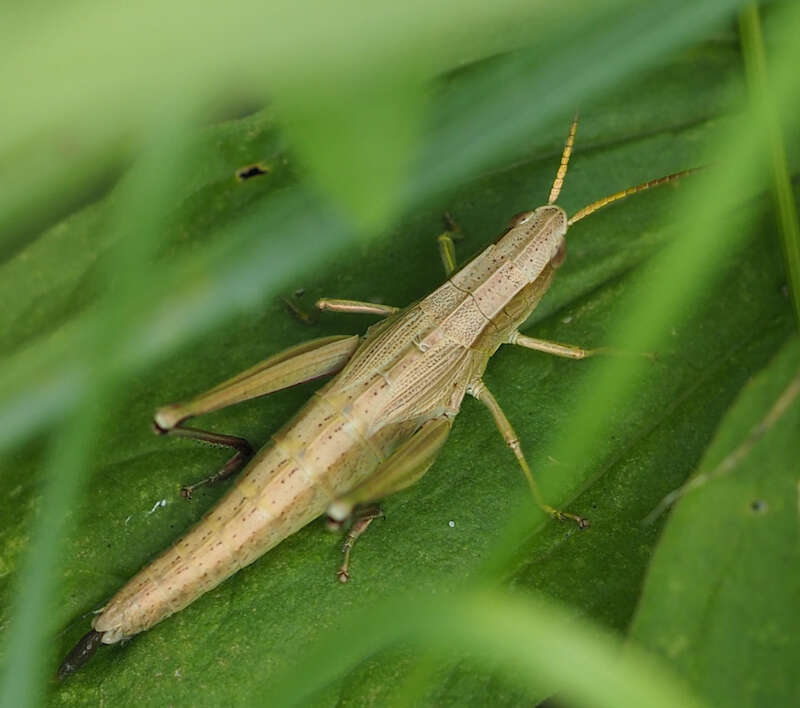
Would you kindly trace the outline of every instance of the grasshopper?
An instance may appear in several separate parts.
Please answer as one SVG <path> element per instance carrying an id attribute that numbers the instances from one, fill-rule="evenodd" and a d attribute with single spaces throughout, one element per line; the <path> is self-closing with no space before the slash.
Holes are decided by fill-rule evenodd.
<path id="1" fill-rule="evenodd" d="M 153 428 L 161 434 L 185 437 L 232 448 L 236 452 L 218 473 L 181 491 L 188 497 L 199 484 L 213 484 L 245 468 L 234 487 L 190 531 L 133 577 L 94 617 L 91 629 L 66 657 L 58 672 L 62 678 L 79 668 L 101 644 L 113 644 L 144 631 L 181 609 L 324 513 L 333 526 L 353 522 L 344 545 L 344 560 L 338 572 L 339 581 L 348 581 L 352 545 L 380 513 L 376 502 L 415 483 L 433 464 L 467 393 L 487 406 L 507 446 L 514 452 L 537 504 L 553 518 L 573 521 L 582 529 L 590 524 L 584 517 L 551 507 L 543 500 L 511 423 L 481 378 L 489 360 L 502 344 L 511 344 L 577 360 L 603 352 L 524 336 L 518 330 L 541 300 L 566 256 L 565 238 L 568 227 L 609 203 L 691 173 L 689 169 L 635 186 L 592 203 L 570 217 L 556 203 L 564 181 L 577 127 L 577 117 L 571 124 L 547 204 L 514 217 L 504 233 L 463 268 L 456 270 L 453 224 L 438 239 L 447 280 L 431 294 L 404 308 L 348 300 L 322 299 L 316 303 L 320 310 L 374 314 L 383 318 L 363 335 L 325 337 L 301 344 L 268 359 L 188 401 L 157 409 Z M 337 374 L 256 454 L 245 439 L 187 427 L 187 419 L 330 374 Z"/>

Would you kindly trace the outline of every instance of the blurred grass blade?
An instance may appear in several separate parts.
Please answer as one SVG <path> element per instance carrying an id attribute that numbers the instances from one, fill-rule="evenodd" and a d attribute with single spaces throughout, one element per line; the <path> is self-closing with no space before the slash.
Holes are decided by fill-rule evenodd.
<path id="1" fill-rule="evenodd" d="M 442 107 L 419 179 L 411 187 L 416 198 L 423 198 L 440 190 L 452 181 L 452 173 L 471 173 L 490 164 L 531 138 L 536 127 L 550 123 L 555 116 L 570 117 L 581 104 L 653 65 L 667 52 L 683 46 L 724 19 L 740 2 L 695 2 L 691 0 L 659 2 L 633 2 L 622 5 L 587 3 L 553 31 L 544 26 L 531 37 L 531 46 L 479 70 L 473 79 L 471 91 L 449 97 Z"/>
<path id="2" fill-rule="evenodd" d="M 50 141 L 36 141 L 34 146 L 18 147 L 19 158 L 9 160 L 7 167 L 0 166 L 0 184 L 4 185 L 0 193 L 0 263 L 6 261 L 51 224 L 99 197 L 118 179 L 125 164 L 130 161 L 130 146 L 120 139 L 118 144 L 108 144 L 88 150 L 80 140 L 63 138 Z"/>
<path id="3" fill-rule="evenodd" d="M 800 228 L 788 168 L 780 115 L 775 104 L 768 76 L 758 5 L 750 2 L 740 15 L 740 28 L 743 53 L 757 124 L 753 129 L 763 131 L 767 138 L 771 164 L 779 234 L 783 246 L 788 282 L 796 320 L 800 326 Z"/>
<path id="4" fill-rule="evenodd" d="M 448 656 L 469 657 L 473 661 L 494 664 L 508 682 L 521 686 L 536 697 L 543 681 L 561 686 L 559 693 L 570 705 L 603 708 L 646 705 L 651 708 L 701 705 L 685 689 L 644 654 L 632 651 L 621 660 L 617 639 L 592 626 L 578 624 L 558 607 L 529 596 L 480 592 L 471 594 L 455 593 L 447 599 L 410 598 L 380 607 L 352 612 L 299 656 L 290 659 L 283 675 L 258 687 L 249 699 L 268 695 L 275 705 L 300 705 L 348 669 L 382 648 L 409 641 Z"/>
<path id="5" fill-rule="evenodd" d="M 56 433 L 45 468 L 45 482 L 40 504 L 39 518 L 31 532 L 32 539 L 16 584 L 11 621 L 2 634 L 3 665 L 0 674 L 0 707 L 5 708 L 23 708 L 40 705 L 48 680 L 45 666 L 52 657 L 52 638 L 57 628 L 53 608 L 53 598 L 57 589 L 56 578 L 63 562 L 63 540 L 69 532 L 70 522 L 75 520 L 71 511 L 79 506 L 78 501 L 82 486 L 81 481 L 92 464 L 91 453 L 98 431 L 107 412 L 105 408 L 111 401 L 107 391 L 98 392 L 99 384 L 94 384 L 89 397 L 68 422 Z"/>
<path id="6" fill-rule="evenodd" d="M 373 231 L 387 223 L 397 210 L 402 189 L 409 179 L 412 159 L 416 155 L 429 89 L 399 77 L 391 82 L 373 84 L 354 81 L 352 86 L 332 88 L 318 85 L 309 97 L 307 86 L 279 94 L 278 104 L 283 124 L 297 154 L 311 170 L 312 175 L 327 196 L 343 208 L 362 230 Z"/>
<path id="7" fill-rule="evenodd" d="M 139 370 L 156 357 L 175 347 L 192 334 L 246 307 L 253 307 L 290 278 L 297 264 L 302 262 L 309 266 L 321 262 L 351 237 L 340 219 L 322 209 L 304 194 L 295 191 L 282 193 L 224 232 L 224 248 L 216 248 L 186 259 L 178 265 L 151 268 L 147 278 L 150 287 L 140 290 L 138 316 L 129 321 L 122 345 L 111 356 L 107 366 L 123 372 Z M 0 410 L 0 448 L 11 445 L 60 417 L 79 400 L 88 377 L 87 365 L 75 353 L 75 345 L 84 339 L 99 315 L 91 311 L 72 322 L 67 328 L 34 344 L 6 362 L 0 381 L 4 403 Z M 325 223 L 325 239 L 317 240 L 320 223 Z M 264 231 L 277 235 L 270 239 L 258 238 Z"/>
<path id="8" fill-rule="evenodd" d="M 347 85 L 354 76 L 391 77 L 396 71 L 426 79 L 458 63 L 475 60 L 520 45 L 528 36 L 527 24 L 568 17 L 576 5 L 552 9 L 547 4 L 508 0 L 488 5 L 477 0 L 437 3 L 413 0 L 400 6 L 385 1 L 366 6 L 356 0 L 344 0 L 333 5 L 317 0 L 300 5 L 279 0 L 266 4 L 252 0 L 234 0 L 224 5 L 178 1 L 167 6 L 150 0 L 131 6 L 110 6 L 95 1 L 61 6 L 37 20 L 10 17 L 7 9 L 0 27 L 1 64 L 18 68 L 0 77 L 0 91 L 9 98 L 0 145 L 0 154 L 11 144 L 49 130 L 54 122 L 71 124 L 82 114 L 92 127 L 111 125 L 125 127 L 138 122 L 151 104 L 171 98 L 179 103 L 198 93 L 217 101 L 242 95 L 252 97 L 287 86 Z M 81 26 L 81 42 L 62 31 L 64 26 Z M 100 104 L 106 109 L 101 115 L 86 115 L 86 106 Z"/>
<path id="9" fill-rule="evenodd" d="M 438 74 L 487 57 L 528 46 L 514 68 L 487 73 L 485 86 L 455 99 L 443 123 L 457 122 L 437 133 L 412 190 L 414 201 L 449 187 L 561 112 L 570 114 L 577 103 L 653 63 L 664 53 L 697 38 L 741 5 L 741 0 L 661 0 L 644 4 L 630 0 L 596 3 L 574 0 L 558 4 L 509 0 L 500 3 L 456 2 L 373 3 L 367 8 L 354 0 L 337 3 L 335 10 L 325 2 L 269 4 L 240 0 L 219 7 L 182 1 L 165 6 L 151 0 L 124 8 L 93 2 L 62 6 L 36 20 L 8 9 L 0 23 L 0 65 L 16 68 L 0 76 L 0 94 L 6 97 L 3 133 L 0 137 L 0 163 L 11 184 L 28 185 L 25 202 L 36 198 L 39 208 L 52 214 L 47 183 L 54 189 L 66 182 L 73 167 L 70 154 L 89 156 L 141 135 L 155 105 L 201 103 L 208 115 L 264 102 L 267 97 L 304 89 L 313 102 L 313 87 L 322 86 L 329 95 L 352 91 L 354 81 L 388 86 L 430 80 Z M 43 144 L 54 155 L 38 186 L 28 179 L 42 161 Z M 81 42 L 62 30 L 64 26 L 81 27 Z M 528 80 L 516 86 L 506 80 L 522 70 Z M 0 196 L 4 215 L 17 207 Z M 4 190 L 11 200 L 20 190 Z"/>
<path id="10" fill-rule="evenodd" d="M 136 318 L 136 309 L 142 307 L 139 293 L 157 242 L 165 212 L 181 174 L 181 148 L 188 123 L 173 116 L 162 124 L 149 151 L 139 161 L 129 176 L 113 217 L 113 226 L 119 233 L 119 240 L 102 276 L 107 280 L 110 292 L 105 309 L 85 330 L 73 353 L 85 368 L 87 385 L 77 396 L 77 412 L 57 433 L 44 474 L 44 492 L 31 534 L 33 540 L 26 554 L 22 571 L 18 577 L 11 623 L 3 637 L 6 660 L 0 690 L 2 705 L 14 708 L 37 705 L 44 694 L 47 661 L 52 660 L 51 642 L 56 623 L 53 596 L 63 560 L 62 552 L 72 510 L 79 507 L 77 501 L 85 479 L 93 465 L 92 452 L 104 426 L 109 408 L 115 406 L 114 391 L 120 372 L 109 366 L 116 352 L 125 342 L 125 324 Z"/>

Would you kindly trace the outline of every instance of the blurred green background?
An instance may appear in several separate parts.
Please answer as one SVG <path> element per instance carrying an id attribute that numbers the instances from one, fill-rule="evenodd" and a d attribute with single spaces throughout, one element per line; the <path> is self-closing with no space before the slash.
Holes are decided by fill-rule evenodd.
<path id="1" fill-rule="evenodd" d="M 785 1 L 756 6 L 730 0 L 513 2 L 302 3 L 139 3 L 126 7 L 87 1 L 0 9 L 0 186 L 0 702 L 4 705 L 534 705 L 552 696 L 556 705 L 797 705 L 800 695 L 794 671 L 800 657 L 798 511 L 800 245 L 795 214 L 800 6 Z M 545 202 L 574 109 L 582 112 L 575 150 L 560 202 L 569 213 L 606 194 L 688 167 L 710 165 L 710 170 L 600 211 L 569 231 L 566 263 L 524 333 L 585 346 L 613 346 L 656 353 L 656 358 L 568 361 L 506 346 L 491 363 L 485 379 L 507 413 L 549 501 L 591 518 L 587 532 L 543 518 L 485 409 L 467 400 L 440 459 L 418 485 L 392 498 L 355 551 L 350 585 L 335 583 L 342 539 L 315 522 L 182 612 L 120 647 L 103 648 L 83 670 L 61 685 L 51 678 L 60 659 L 89 626 L 93 610 L 208 509 L 225 489 L 206 489 L 186 503 L 177 490 L 217 468 L 226 452 L 151 435 L 153 409 L 199 391 L 275 352 L 311 337 L 364 331 L 372 318 L 324 314 L 311 326 L 291 317 L 281 299 L 302 288 L 301 306 L 325 295 L 404 305 L 430 292 L 443 278 L 435 243 L 445 210 L 463 227 L 457 255 L 462 264 L 500 233 L 512 215 Z M 263 443 L 315 388 L 310 384 L 207 416 L 203 425 Z M 662 500 L 691 478 L 698 480 L 672 510 L 659 513 Z M 242 182 L 236 171 L 254 163 L 265 173 Z"/>

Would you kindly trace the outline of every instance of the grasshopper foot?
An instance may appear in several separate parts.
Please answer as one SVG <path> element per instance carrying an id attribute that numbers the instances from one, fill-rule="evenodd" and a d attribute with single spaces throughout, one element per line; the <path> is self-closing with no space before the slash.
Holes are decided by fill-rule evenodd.
<path id="1" fill-rule="evenodd" d="M 181 486 L 180 495 L 187 500 L 191 500 L 196 489 L 205 486 L 212 486 L 231 477 L 238 472 L 252 455 L 251 451 L 240 450 L 229 460 L 221 470 L 210 476 L 193 484 Z"/>
<path id="2" fill-rule="evenodd" d="M 297 289 L 290 298 L 284 297 L 281 298 L 289 314 L 303 324 L 311 326 L 316 325 L 319 318 L 318 312 L 316 310 L 309 312 L 298 302 L 304 293 L 304 289 Z"/>
<path id="3" fill-rule="evenodd" d="M 572 521 L 576 523 L 579 529 L 585 529 L 591 526 L 590 520 L 581 516 L 567 512 L 562 511 L 546 505 L 543 510 L 558 521 Z"/>
<path id="4" fill-rule="evenodd" d="M 350 580 L 350 573 L 349 571 L 352 549 L 356 541 L 366 530 L 375 518 L 384 518 L 384 513 L 380 507 L 376 505 L 372 505 L 356 511 L 353 516 L 353 522 L 347 534 L 342 550 L 344 554 L 344 558 L 342 563 L 337 571 L 336 576 L 340 583 L 345 584 Z M 340 528 L 343 522 L 337 522 L 329 517 L 328 522 L 328 527 L 331 528 L 332 524 L 338 524 Z"/>

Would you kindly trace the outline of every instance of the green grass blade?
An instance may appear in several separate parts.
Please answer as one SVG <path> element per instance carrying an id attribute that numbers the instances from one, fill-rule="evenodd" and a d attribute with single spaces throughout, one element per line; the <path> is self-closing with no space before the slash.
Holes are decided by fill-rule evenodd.
<path id="1" fill-rule="evenodd" d="M 780 115 L 775 104 L 770 86 L 758 7 L 755 3 L 750 3 L 740 14 L 740 27 L 743 53 L 755 114 L 758 118 L 757 129 L 765 132 L 768 142 L 779 231 L 784 253 L 789 288 L 797 321 L 800 326 L 800 230 L 787 162 Z"/>
<path id="2" fill-rule="evenodd" d="M 505 679 L 537 695 L 543 681 L 561 686 L 561 695 L 572 705 L 599 708 L 644 705 L 654 707 L 693 706 L 697 708 L 702 705 L 678 682 L 644 654 L 632 650 L 622 661 L 618 640 L 595 627 L 578 624 L 559 607 L 534 597 L 519 594 L 514 596 L 492 592 L 455 593 L 446 600 L 414 597 L 377 608 L 363 608 L 357 613 L 352 613 L 299 655 L 288 659 L 286 670 L 274 680 L 262 684 L 248 697 L 252 702 L 267 694 L 278 705 L 301 705 L 338 675 L 380 649 L 402 642 L 411 642 L 443 655 L 469 656 L 473 662 L 497 664 Z"/>
<path id="3" fill-rule="evenodd" d="M 39 517 L 31 526 L 31 543 L 16 581 L 11 622 L 3 636 L 4 667 L 0 679 L 0 702 L 7 707 L 37 706 L 45 694 L 47 665 L 52 663 L 54 650 L 52 639 L 57 623 L 54 598 L 63 561 L 64 539 L 68 535 L 82 489 L 94 462 L 92 456 L 108 417 L 108 409 L 115 407 L 114 390 L 120 374 L 109 365 L 123 341 L 125 324 L 141 306 L 139 292 L 156 245 L 166 205 L 181 172 L 181 138 L 187 123 L 175 119 L 164 123 L 150 151 L 137 165 L 130 177 L 113 218 L 114 227 L 120 234 L 118 247 L 111 255 L 104 276 L 113 288 L 104 311 L 83 334 L 74 352 L 92 375 L 77 401 L 77 412 L 56 434 L 44 473 L 44 490 Z"/>
<path id="4" fill-rule="evenodd" d="M 69 530 L 70 509 L 77 508 L 82 487 L 80 481 L 92 463 L 90 456 L 96 434 L 105 414 L 104 408 L 109 402 L 106 392 L 85 401 L 72 420 L 59 431 L 51 448 L 45 471 L 46 481 L 42 501 L 42 514 L 31 533 L 33 539 L 27 551 L 26 562 L 18 577 L 12 620 L 2 636 L 4 661 L 0 677 L 0 705 L 4 708 L 25 708 L 39 705 L 44 697 L 48 680 L 44 666 L 52 661 L 52 635 L 57 630 L 53 608 L 53 599 L 57 591 L 56 579 L 62 562 L 63 539 Z"/>

